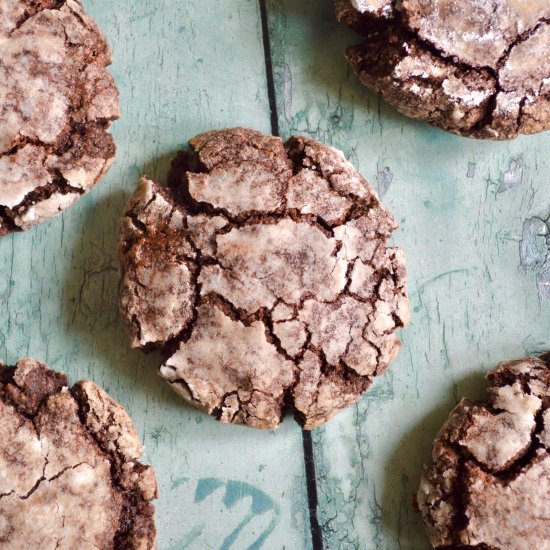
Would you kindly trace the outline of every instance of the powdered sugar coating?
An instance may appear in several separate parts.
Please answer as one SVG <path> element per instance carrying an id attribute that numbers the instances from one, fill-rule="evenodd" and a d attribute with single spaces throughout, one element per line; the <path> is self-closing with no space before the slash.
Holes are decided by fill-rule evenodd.
<path id="1" fill-rule="evenodd" d="M 379 19 L 383 20 L 387 20 L 393 17 L 395 9 L 395 0 L 335 0 L 337 17 L 342 21 L 359 32 L 364 24 L 371 24 Z"/>
<path id="2" fill-rule="evenodd" d="M 218 307 L 199 306 L 198 317 L 191 338 L 161 367 L 161 373 L 167 380 L 184 385 L 189 391 L 192 399 L 211 414 L 218 408 L 224 421 L 244 423 L 254 427 L 276 427 L 281 417 L 280 402 L 286 390 L 293 382 L 293 363 L 285 359 L 267 339 L 265 324 L 257 320 L 249 326 L 224 314 Z"/>
<path id="3" fill-rule="evenodd" d="M 478 468 L 474 468 L 468 471 L 468 483 L 467 490 L 469 501 L 465 512 L 469 522 L 469 529 L 460 536 L 462 544 L 474 546 L 478 544 L 488 544 L 491 548 L 506 549 L 529 550 L 533 548 L 548 548 L 550 537 L 550 515 L 548 503 L 550 492 L 550 456 L 541 450 L 535 456 L 531 464 L 509 482 L 502 481 Z"/>
<path id="4" fill-rule="evenodd" d="M 0 531 L 0 548 L 90 549 L 122 547 L 137 550 L 155 550 L 155 531 L 151 501 L 157 496 L 157 486 L 153 470 L 137 462 L 143 451 L 131 421 L 121 406 L 91 382 L 79 382 L 70 391 L 66 386 L 66 376 L 48 370 L 44 364 L 28 358 L 19 361 L 16 367 L 0 367 Z"/>
<path id="5" fill-rule="evenodd" d="M 183 397 L 221 420 L 272 429 L 279 424 L 286 408 L 292 406 L 307 429 L 319 425 L 358 399 L 370 383 L 371 378 L 385 370 L 401 346 L 393 333 L 409 321 L 404 258 L 400 251 L 386 248 L 386 240 L 396 225 L 371 188 L 339 151 L 307 138 L 296 137 L 283 144 L 281 140 L 242 128 L 208 133 L 190 140 L 194 152 L 170 189 L 144 179 L 128 205 L 121 234 L 120 257 L 124 274 L 121 307 L 136 348 L 161 347 L 168 356 L 160 372 Z M 176 268 L 189 274 L 189 281 L 171 285 L 152 276 Z M 138 276 L 145 269 L 151 269 L 150 284 Z M 177 232 L 165 229 L 178 219 Z"/>
<path id="6" fill-rule="evenodd" d="M 417 499 L 433 547 L 469 548 L 477 545 L 498 550 L 513 548 L 520 550 L 536 547 L 545 548 L 550 538 L 550 510 L 548 506 L 548 497 L 550 493 L 550 451 L 547 444 L 547 420 L 550 401 L 550 366 L 545 360 L 534 358 L 503 363 L 488 376 L 492 383 L 489 402 L 483 403 L 461 402 L 451 413 L 447 422 L 436 439 L 433 450 L 433 463 L 424 468 Z"/>
<path id="7" fill-rule="evenodd" d="M 169 201 L 156 191 L 150 181 L 143 179 L 129 204 L 133 216 L 123 219 L 121 235 L 131 261 L 129 269 L 126 271 L 122 287 L 121 306 L 127 314 L 128 322 L 132 324 L 133 346 L 138 347 L 167 341 L 175 337 L 187 324 L 193 313 L 195 287 L 194 276 L 187 262 L 182 260 L 182 256 L 194 258 L 195 252 L 186 235 L 185 217 L 179 212 L 175 211 Z"/>
<path id="8" fill-rule="evenodd" d="M 550 450 L 550 408 L 543 413 L 542 418 L 543 426 L 543 430 L 539 436 L 540 441 L 546 448 Z"/>
<path id="9" fill-rule="evenodd" d="M 20 495 L 25 495 L 33 488 L 36 479 L 40 478 L 44 465 L 44 460 L 40 443 L 36 435 L 32 422 L 18 414 L 12 405 L 0 401 L 0 420 L 6 440 L 12 444 L 0 447 L 0 470 L 3 474 L 0 478 L 0 494 L 8 494 L 15 492 Z"/>
<path id="10" fill-rule="evenodd" d="M 336 258 L 337 241 L 326 236 L 321 229 L 310 224 L 297 222 L 291 219 L 283 219 L 274 223 L 254 224 L 232 229 L 216 238 L 218 264 L 204 267 L 199 278 L 201 294 L 206 295 L 211 292 L 217 292 L 238 308 L 253 313 L 263 307 L 271 309 L 278 300 L 292 305 L 301 302 L 308 296 L 314 296 L 321 301 L 333 301 L 343 290 L 346 284 L 347 262 Z"/>
<path id="11" fill-rule="evenodd" d="M 0 49 L 2 53 L 0 68 L 0 234 L 26 229 L 52 217 L 70 205 L 97 182 L 109 167 L 115 154 L 114 142 L 107 131 L 110 122 L 119 117 L 118 92 L 111 76 L 105 67 L 111 63 L 111 55 L 105 39 L 96 25 L 85 13 L 78 0 L 56 1 L 0 0 Z"/>
<path id="12" fill-rule="evenodd" d="M 406 0 L 391 3 L 384 13 L 374 11 L 353 0 L 336 0 L 338 18 L 368 38 L 365 43 L 347 49 L 348 59 L 363 82 L 408 116 L 419 118 L 449 131 L 473 137 L 493 139 L 506 139 L 547 129 L 550 125 L 550 94 L 544 83 L 550 76 L 550 69 L 546 60 L 550 37 L 550 7 L 545 0 L 491 0 L 483 3 L 473 0 Z"/>
<path id="13" fill-rule="evenodd" d="M 408 26 L 418 33 L 419 38 L 432 44 L 436 49 L 444 52 L 448 58 L 455 56 L 463 62 L 473 67 L 490 67 L 497 70 L 500 61 L 511 44 L 515 43 L 522 34 L 535 28 L 542 20 L 550 18 L 550 6 L 546 0 L 491 0 L 483 2 L 472 0 L 403 0 L 402 10 Z M 529 62 L 529 58 L 524 58 L 525 63 Z"/>

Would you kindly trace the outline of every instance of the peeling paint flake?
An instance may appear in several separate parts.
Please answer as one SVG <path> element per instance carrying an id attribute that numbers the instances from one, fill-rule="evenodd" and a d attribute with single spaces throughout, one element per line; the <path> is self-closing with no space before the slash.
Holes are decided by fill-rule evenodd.
<path id="1" fill-rule="evenodd" d="M 523 165 L 521 160 L 512 160 L 510 163 L 509 169 L 503 174 L 500 185 L 498 189 L 498 193 L 502 193 L 514 188 L 521 186 L 523 182 Z"/>
<path id="2" fill-rule="evenodd" d="M 394 175 L 391 171 L 389 167 L 385 167 L 384 170 L 377 172 L 377 190 L 380 197 L 383 197 L 388 191 L 393 181 Z"/>
<path id="3" fill-rule="evenodd" d="M 548 222 L 537 217 L 533 217 L 524 222 L 523 227 L 522 238 L 520 242 L 520 259 L 521 267 L 527 270 L 536 272 L 536 280 L 537 288 L 540 300 L 550 300 L 550 228 Z"/>
<path id="4" fill-rule="evenodd" d="M 545 269 L 537 274 L 537 287 L 540 300 L 550 300 L 550 264 L 549 262 Z"/>
<path id="5" fill-rule="evenodd" d="M 293 118 L 292 113 L 292 76 L 291 71 L 289 66 L 285 63 L 284 67 L 283 84 L 283 94 L 284 108 L 285 118 L 287 122 L 291 122 Z"/>
<path id="6" fill-rule="evenodd" d="M 549 227 L 546 222 L 539 218 L 535 217 L 525 220 L 520 244 L 520 256 L 521 266 L 526 269 L 533 270 L 542 268 L 546 263 L 549 253 L 549 245 L 548 241 L 550 233 Z"/>

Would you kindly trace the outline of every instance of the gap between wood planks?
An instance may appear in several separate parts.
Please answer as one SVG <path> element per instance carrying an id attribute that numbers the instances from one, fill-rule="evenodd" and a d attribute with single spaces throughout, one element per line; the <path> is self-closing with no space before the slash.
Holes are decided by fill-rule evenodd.
<path id="1" fill-rule="evenodd" d="M 305 471 L 312 545 L 312 550 L 324 550 L 322 533 L 317 514 L 318 510 L 318 504 L 317 483 L 312 436 L 310 431 L 302 430 Z M 271 116 L 271 130 L 273 135 L 280 136 L 275 85 L 268 16 L 267 0 L 258 0 L 260 9 L 262 29 L 263 44 L 266 70 L 268 99 Z"/>

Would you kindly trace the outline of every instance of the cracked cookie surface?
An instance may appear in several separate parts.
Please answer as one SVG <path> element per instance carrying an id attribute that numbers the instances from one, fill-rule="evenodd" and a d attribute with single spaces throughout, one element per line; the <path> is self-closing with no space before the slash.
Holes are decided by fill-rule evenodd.
<path id="1" fill-rule="evenodd" d="M 111 121 L 119 117 L 118 91 L 112 77 L 106 68 L 111 62 L 111 54 L 105 38 L 95 23 L 87 16 L 78 0 L 0 0 L 0 162 L 0 236 L 15 231 L 25 230 L 58 214 L 94 186 L 108 169 L 115 155 L 115 147 L 112 137 L 107 131 Z"/>
<path id="2" fill-rule="evenodd" d="M 288 142 L 243 128 L 208 132 L 189 141 L 193 151 L 175 161 L 168 188 L 144 178 L 128 203 L 122 223 L 119 251 L 123 277 L 120 306 L 135 348 L 163 350 L 162 376 L 188 401 L 225 422 L 240 423 L 259 428 L 278 427 L 287 408 L 295 411 L 297 420 L 308 429 L 320 425 L 359 399 L 375 376 L 384 372 L 401 347 L 394 331 L 408 323 L 409 313 L 404 256 L 399 249 L 387 248 L 386 241 L 397 226 L 370 185 L 338 151 L 305 137 L 293 137 Z"/>
<path id="3" fill-rule="evenodd" d="M 518 135 L 539 132 L 550 128 L 550 64 L 546 53 L 550 50 L 550 6 L 546 0 L 519 1 L 515 0 L 492 0 L 485 2 L 472 0 L 336 0 L 337 18 L 366 37 L 365 42 L 347 49 L 347 57 L 361 81 L 407 116 L 424 120 L 447 131 L 467 136 L 488 139 L 510 139 Z"/>
<path id="4" fill-rule="evenodd" d="M 550 357 L 530 358 L 502 363 L 488 377 L 491 382 L 488 401 L 480 403 L 464 400 L 455 407 L 435 442 L 432 455 L 433 462 L 424 468 L 417 499 L 430 540 L 434 548 L 480 548 L 491 550 L 549 548 L 550 532 Z"/>
<path id="5" fill-rule="evenodd" d="M 142 448 L 132 422 L 122 407 L 91 381 L 81 381 L 69 389 L 65 375 L 49 370 L 44 363 L 25 357 L 14 367 L 0 366 L 0 549 L 20 548 L 112 550 L 121 548 L 147 550 L 156 548 L 156 537 L 151 500 L 157 497 L 156 479 L 152 467 L 142 465 L 138 460 L 142 453 Z"/>

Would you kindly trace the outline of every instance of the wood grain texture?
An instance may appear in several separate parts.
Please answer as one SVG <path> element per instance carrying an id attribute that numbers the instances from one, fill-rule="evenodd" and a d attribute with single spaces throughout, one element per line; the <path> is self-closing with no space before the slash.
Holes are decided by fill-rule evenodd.
<path id="1" fill-rule="evenodd" d="M 332 0 L 270 0 L 269 4 L 271 39 L 281 134 L 305 133 L 341 148 L 384 196 L 384 201 L 402 225 L 393 240 L 407 252 L 413 318 L 410 328 L 401 334 L 405 347 L 396 363 L 357 406 L 314 432 L 320 520 L 325 549 L 384 549 L 421 550 L 429 547 L 412 504 L 412 494 L 417 488 L 421 463 L 429 458 L 431 442 L 450 410 L 461 396 L 482 397 L 485 373 L 499 361 L 550 348 L 550 303 L 538 295 L 536 279 L 544 269 L 540 266 L 528 271 L 520 266 L 520 244 L 526 219 L 547 220 L 550 213 L 550 133 L 532 136 L 505 143 L 480 142 L 456 137 L 403 117 L 360 85 L 343 60 L 345 46 L 359 42 L 360 37 L 335 22 Z"/>
<path id="2" fill-rule="evenodd" d="M 259 9 L 256 0 L 206 0 L 199 1 L 155 0 L 85 0 L 85 6 L 104 30 L 112 46 L 115 62 L 112 69 L 121 91 L 122 118 L 113 129 L 118 148 L 117 161 L 103 182 L 64 215 L 31 231 L 0 239 L 0 360 L 12 364 L 24 354 L 47 360 L 51 367 L 68 372 L 72 381 L 90 377 L 126 407 L 144 441 L 147 461 L 155 465 L 161 492 L 156 514 L 160 550 L 268 548 L 309 548 L 309 532 L 300 429 L 289 421 L 275 434 L 218 424 L 212 419 L 186 406 L 156 374 L 159 356 L 146 357 L 131 350 L 117 313 L 118 267 L 116 257 L 116 242 L 122 206 L 142 173 L 164 179 L 172 155 L 191 137 L 200 131 L 241 124 L 269 132 L 270 122 Z"/>

